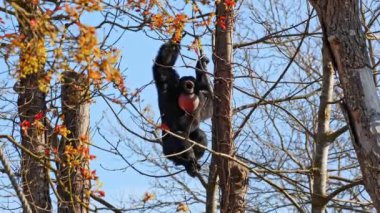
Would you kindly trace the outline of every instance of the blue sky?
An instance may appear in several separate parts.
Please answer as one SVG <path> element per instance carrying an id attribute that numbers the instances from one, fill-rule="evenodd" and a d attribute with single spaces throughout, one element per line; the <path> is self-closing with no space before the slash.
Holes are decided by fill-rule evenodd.
<path id="1" fill-rule="evenodd" d="M 155 53 L 154 49 L 157 49 L 161 43 L 148 38 L 140 33 L 131 33 L 127 32 L 117 46 L 122 52 L 122 59 L 121 63 L 122 67 L 127 69 L 125 79 L 125 84 L 129 90 L 133 90 L 149 82 L 152 78 L 151 68 Z M 125 172 L 116 175 L 117 172 L 110 172 L 98 167 L 100 164 L 104 164 L 110 167 L 117 167 L 117 164 L 120 163 L 125 166 L 125 163 L 121 162 L 120 158 L 108 156 L 103 152 L 94 153 L 99 157 L 92 163 L 92 168 L 97 169 L 100 178 L 104 184 L 104 189 L 107 194 L 107 199 L 110 196 L 117 196 L 120 194 L 143 195 L 143 193 L 149 189 L 148 182 L 149 178 L 137 174 L 133 169 L 129 169 Z M 116 122 L 112 114 L 102 100 L 100 100 L 91 106 L 92 127 L 98 121 L 105 111 L 110 112 L 106 114 L 109 120 Z M 148 103 L 155 104 L 153 100 L 156 100 L 155 88 L 151 85 L 143 94 L 145 99 Z M 103 140 L 96 135 L 93 139 L 93 143 L 102 143 Z M 107 120 L 103 120 L 105 123 L 104 127 L 107 128 Z M 128 124 L 128 118 L 125 118 L 124 122 Z M 128 134 L 125 130 L 120 129 L 121 132 Z"/>

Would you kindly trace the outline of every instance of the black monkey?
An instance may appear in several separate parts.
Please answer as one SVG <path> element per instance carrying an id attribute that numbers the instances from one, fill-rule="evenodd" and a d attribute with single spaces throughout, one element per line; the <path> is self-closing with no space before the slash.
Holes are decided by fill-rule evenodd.
<path id="1" fill-rule="evenodd" d="M 190 76 L 186 76 L 181 78 L 173 68 L 180 51 L 179 44 L 172 42 L 167 42 L 160 48 L 153 67 L 153 74 L 157 89 L 159 106 L 162 122 L 163 129 L 167 128 L 172 132 L 185 138 L 189 139 L 207 147 L 207 139 L 206 135 L 199 127 L 200 122 L 212 116 L 212 89 L 207 76 L 206 66 L 210 62 L 205 56 L 201 57 L 196 66 L 196 78 Z M 196 176 L 200 168 L 200 166 L 197 161 L 204 154 L 205 150 L 193 144 L 187 140 L 182 140 L 163 131 L 162 145 L 164 154 L 177 165 L 183 165 L 190 176 Z"/>

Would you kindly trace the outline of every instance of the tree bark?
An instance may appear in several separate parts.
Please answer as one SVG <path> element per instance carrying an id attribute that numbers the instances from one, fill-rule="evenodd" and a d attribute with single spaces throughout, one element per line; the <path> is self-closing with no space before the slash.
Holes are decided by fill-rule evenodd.
<path id="1" fill-rule="evenodd" d="M 372 200 L 376 209 L 380 212 L 380 103 L 374 82 L 363 30 L 360 21 L 359 0 L 309 0 L 316 10 L 323 30 L 324 36 L 327 40 L 334 64 L 338 70 L 340 82 L 344 91 L 344 100 L 347 111 L 349 123 L 353 137 L 354 145 L 362 172 L 364 182 L 366 189 Z"/>
<path id="2" fill-rule="evenodd" d="M 322 89 L 320 99 L 318 115 L 318 125 L 316 134 L 315 147 L 313 159 L 313 180 L 312 203 L 312 213 L 325 213 L 328 200 L 327 201 L 326 187 L 328 176 L 327 168 L 328 160 L 329 147 L 331 142 L 328 139 L 328 135 L 330 132 L 331 102 L 333 101 L 334 75 L 334 71 L 329 51 L 325 43 L 322 50 L 323 60 L 323 66 Z"/>
<path id="3" fill-rule="evenodd" d="M 62 137 L 59 147 L 59 151 L 61 158 L 61 162 L 59 166 L 58 176 L 61 181 L 58 186 L 58 192 L 60 200 L 58 203 L 58 212 L 65 213 L 74 212 L 78 213 L 83 212 L 88 212 L 90 193 L 90 177 L 87 176 L 91 174 L 89 167 L 89 159 L 87 158 L 89 154 L 89 145 L 86 141 L 89 135 L 90 110 L 89 95 L 89 84 L 88 80 L 84 75 L 73 72 L 65 72 L 63 75 L 64 82 L 63 82 L 61 94 L 62 94 L 62 113 L 64 116 L 63 126 L 67 128 L 70 132 L 66 137 Z M 65 152 L 69 146 L 78 151 L 76 156 L 75 154 L 72 160 Z M 73 163 L 74 158 L 79 160 L 78 164 Z"/>
<path id="4" fill-rule="evenodd" d="M 233 141 L 232 126 L 232 110 L 231 106 L 232 88 L 233 77 L 232 70 L 232 34 L 234 14 L 232 9 L 226 8 L 224 1 L 220 1 L 217 5 L 217 9 L 216 13 L 217 21 L 215 40 L 214 61 L 215 66 L 214 71 L 215 77 L 214 84 L 215 90 L 213 118 L 212 117 L 213 139 L 213 143 L 217 147 L 213 147 L 215 151 L 234 156 L 235 149 Z M 221 198 L 221 203 L 220 208 L 222 213 L 236 212 L 245 212 L 245 195 L 247 191 L 248 181 L 248 171 L 244 168 L 234 162 L 218 156 L 217 160 L 218 172 L 220 180 Z"/>

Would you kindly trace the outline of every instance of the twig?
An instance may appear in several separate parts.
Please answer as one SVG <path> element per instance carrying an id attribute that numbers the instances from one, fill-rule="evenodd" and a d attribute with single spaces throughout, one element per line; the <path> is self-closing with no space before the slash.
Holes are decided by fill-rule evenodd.
<path id="1" fill-rule="evenodd" d="M 22 205 L 23 211 L 28 213 L 32 213 L 32 211 L 28 201 L 26 198 L 26 197 L 22 190 L 18 184 L 16 180 L 16 177 L 11 168 L 10 163 L 4 153 L 2 147 L 0 147 L 0 160 L 2 163 L 3 164 L 5 173 L 7 174 L 10 180 L 11 184 L 16 192 L 17 195 L 20 200 Z"/>
<path id="2" fill-rule="evenodd" d="M 122 211 L 111 204 L 107 201 L 99 197 L 92 193 L 91 192 L 91 196 L 90 194 L 91 198 L 92 198 L 103 205 L 110 209 L 112 211 L 116 213 L 121 213 Z"/>

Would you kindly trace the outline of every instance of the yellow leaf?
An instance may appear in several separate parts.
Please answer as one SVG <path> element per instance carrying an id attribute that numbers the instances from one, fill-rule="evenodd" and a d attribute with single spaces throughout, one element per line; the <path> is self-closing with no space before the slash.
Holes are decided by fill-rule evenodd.
<path id="1" fill-rule="evenodd" d="M 188 212 L 189 210 L 188 206 L 184 203 L 181 202 L 177 207 L 177 212 Z"/>

